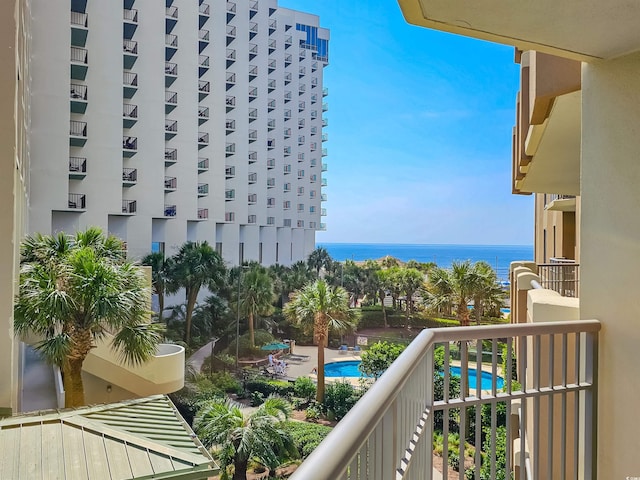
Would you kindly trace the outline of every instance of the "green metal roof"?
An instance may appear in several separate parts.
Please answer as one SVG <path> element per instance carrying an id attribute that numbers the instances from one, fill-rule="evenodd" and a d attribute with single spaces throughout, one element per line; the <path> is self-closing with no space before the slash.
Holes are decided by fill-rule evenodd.
<path id="1" fill-rule="evenodd" d="M 205 479 L 216 474 L 217 467 L 209 454 L 166 396 L 159 395 L 151 397 L 98 406 L 32 413 L 0 420 L 0 479 L 54 480 L 81 479 L 112 480 L 139 479 Z"/>

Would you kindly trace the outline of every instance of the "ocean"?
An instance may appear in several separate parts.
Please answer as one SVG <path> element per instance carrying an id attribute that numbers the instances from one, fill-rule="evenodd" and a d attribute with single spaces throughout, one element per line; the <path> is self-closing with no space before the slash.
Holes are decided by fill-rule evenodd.
<path id="1" fill-rule="evenodd" d="M 324 247 L 334 260 L 341 261 L 347 260 L 362 261 L 369 259 L 378 259 L 388 255 L 403 261 L 415 260 L 419 262 L 434 262 L 441 267 L 450 267 L 453 261 L 460 261 L 469 260 L 473 262 L 482 260 L 492 265 L 501 281 L 508 278 L 509 266 L 512 261 L 527 260 L 533 260 L 533 246 L 527 245 L 478 245 L 394 244 L 325 243 L 318 243 L 317 247 Z"/>

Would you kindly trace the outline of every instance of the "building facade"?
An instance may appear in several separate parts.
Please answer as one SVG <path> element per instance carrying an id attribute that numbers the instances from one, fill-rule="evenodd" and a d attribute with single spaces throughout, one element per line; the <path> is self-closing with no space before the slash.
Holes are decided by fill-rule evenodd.
<path id="1" fill-rule="evenodd" d="M 315 231 L 321 228 L 321 207 L 325 150 L 323 69 L 328 63 L 329 31 L 319 28 L 318 17 L 278 7 L 276 0 L 193 2 L 185 0 L 124 0 L 121 8 L 107 2 L 33 0 L 32 16 L 33 62 L 31 153 L 32 157 L 29 232 L 75 231 L 94 224 L 125 240 L 131 258 L 139 258 L 156 249 L 170 254 L 185 241 L 209 241 L 230 265 L 249 260 L 286 265 L 305 258 L 315 247 Z"/>

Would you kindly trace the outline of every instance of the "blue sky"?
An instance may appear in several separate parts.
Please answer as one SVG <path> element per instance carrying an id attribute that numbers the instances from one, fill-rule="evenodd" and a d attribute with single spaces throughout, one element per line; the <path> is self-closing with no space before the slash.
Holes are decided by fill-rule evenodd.
<path id="1" fill-rule="evenodd" d="M 280 0 L 278 5 L 319 15 L 322 26 L 331 29 L 330 64 L 325 70 L 325 86 L 329 88 L 328 128 L 327 182 L 327 232 L 317 232 L 317 242 L 455 244 L 533 244 L 533 197 L 511 195 L 511 137 L 519 68 L 514 62 L 513 48 L 407 25 L 395 0 Z"/>

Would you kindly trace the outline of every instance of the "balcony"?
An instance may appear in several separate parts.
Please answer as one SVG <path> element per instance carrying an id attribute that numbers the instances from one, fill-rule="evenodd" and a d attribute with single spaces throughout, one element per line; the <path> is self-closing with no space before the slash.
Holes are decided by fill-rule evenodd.
<path id="1" fill-rule="evenodd" d="M 170 61 L 177 51 L 178 47 L 178 39 L 177 35 L 171 34 L 165 34 L 165 60 Z"/>
<path id="2" fill-rule="evenodd" d="M 235 62 L 237 58 L 237 54 L 235 49 L 229 48 L 228 49 L 227 47 L 225 56 L 226 60 L 226 65 L 227 69 L 231 67 Z"/>
<path id="3" fill-rule="evenodd" d="M 134 156 L 137 152 L 138 148 L 137 141 L 137 137 L 123 136 L 123 156 L 128 158 Z"/>
<path id="4" fill-rule="evenodd" d="M 226 28 L 226 45 L 229 46 L 235 39 L 237 35 L 237 29 L 236 27 L 231 25 L 227 25 Z"/>
<path id="5" fill-rule="evenodd" d="M 201 101 L 209 95 L 210 91 L 210 82 L 201 80 L 199 80 L 198 83 L 199 100 Z"/>
<path id="6" fill-rule="evenodd" d="M 267 123 L 267 127 L 269 132 L 275 129 L 276 125 L 276 120 L 274 119 L 268 119 Z"/>
<path id="7" fill-rule="evenodd" d="M 197 135 L 198 141 L 198 149 L 200 149 L 204 148 L 209 145 L 209 134 L 207 133 L 202 132 L 198 132 L 198 137 Z"/>
<path id="8" fill-rule="evenodd" d="M 202 28 L 210 17 L 210 5 L 205 3 L 201 3 L 199 6 L 199 28 L 202 29 Z"/>
<path id="9" fill-rule="evenodd" d="M 538 275 L 540 278 L 539 284 L 542 288 L 558 292 L 561 296 L 579 298 L 580 265 L 571 259 L 557 258 L 550 258 L 549 264 L 537 264 Z"/>
<path id="10" fill-rule="evenodd" d="M 73 82 L 70 86 L 70 111 L 73 113 L 85 113 L 87 106 L 87 85 L 73 84 Z"/>
<path id="11" fill-rule="evenodd" d="M 171 112 L 177 107 L 178 101 L 178 96 L 177 92 L 169 91 L 165 91 L 165 114 L 167 114 Z"/>
<path id="12" fill-rule="evenodd" d="M 123 214 L 135 214 L 137 210 L 137 202 L 134 200 L 122 200 L 122 207 L 121 209 Z"/>
<path id="13" fill-rule="evenodd" d="M 258 24 L 255 22 L 250 22 L 249 25 L 249 40 L 251 40 L 257 35 L 258 31 Z"/>
<path id="14" fill-rule="evenodd" d="M 197 169 L 198 167 L 198 173 L 202 173 L 208 171 L 209 169 L 209 158 L 205 158 L 199 157 L 198 160 Z"/>
<path id="15" fill-rule="evenodd" d="M 87 166 L 87 162 L 86 158 L 82 157 L 69 157 L 69 179 L 80 180 L 86 177 Z"/>
<path id="16" fill-rule="evenodd" d="M 231 201 L 235 199 L 235 190 L 233 189 L 228 189 L 226 190 L 225 191 L 225 201 Z"/>
<path id="17" fill-rule="evenodd" d="M 177 78 L 178 72 L 178 68 L 177 64 L 169 62 L 165 62 L 165 87 L 169 87 L 174 83 Z"/>
<path id="18" fill-rule="evenodd" d="M 322 120 L 322 127 L 327 127 L 328 125 L 328 119 L 324 118 Z"/>
<path id="19" fill-rule="evenodd" d="M 320 231 L 326 231 L 327 227 L 326 228 L 326 223 L 321 222 L 319 228 Z"/>
<path id="20" fill-rule="evenodd" d="M 327 200 L 327 194 L 323 194 L 325 193 L 321 194 L 320 198 L 321 202 L 326 202 Z"/>
<path id="21" fill-rule="evenodd" d="M 257 221 L 257 216 L 252 214 L 253 215 L 248 215 L 248 218 L 247 223 L 250 224 L 255 224 Z"/>
<path id="22" fill-rule="evenodd" d="M 228 157 L 235 154 L 236 148 L 236 147 L 235 143 L 229 142 L 227 142 L 225 146 L 225 153 L 227 157 Z"/>
<path id="23" fill-rule="evenodd" d="M 201 29 L 198 33 L 199 45 L 199 53 L 203 53 L 201 52 L 209 45 L 210 39 L 210 34 L 209 30 L 205 30 Z"/>
<path id="24" fill-rule="evenodd" d="M 209 190 L 209 185 L 205 183 L 198 184 L 197 191 L 198 197 L 203 197 L 208 196 Z"/>
<path id="25" fill-rule="evenodd" d="M 250 82 L 257 78 L 258 72 L 258 67 L 256 66 L 252 66 L 250 65 L 249 67 L 248 78 Z"/>
<path id="26" fill-rule="evenodd" d="M 74 11 L 71 11 L 70 21 L 71 27 L 71 45 L 75 46 L 82 47 L 86 46 L 86 41 L 88 33 L 88 17 L 86 13 Z"/>
<path id="27" fill-rule="evenodd" d="M 174 6 L 166 7 L 165 20 L 165 33 L 171 33 L 177 23 L 178 17 L 178 8 Z"/>
<path id="28" fill-rule="evenodd" d="M 236 83 L 236 74 L 234 73 L 228 72 L 226 76 L 226 90 L 228 90 L 232 88 Z"/>
<path id="29" fill-rule="evenodd" d="M 198 124 L 201 125 L 205 122 L 209 120 L 209 108 L 200 106 L 199 108 L 198 106 Z"/>
<path id="30" fill-rule="evenodd" d="M 235 177 L 235 166 L 226 166 L 225 169 L 225 177 L 226 179 L 230 179 Z"/>
<path id="31" fill-rule="evenodd" d="M 258 158 L 258 153 L 255 151 L 250 151 L 248 154 L 248 163 L 251 164 L 257 162 Z"/>
<path id="32" fill-rule="evenodd" d="M 123 168 L 122 179 L 122 183 L 123 187 L 131 187 L 137 183 L 137 169 L 133 168 Z"/>
<path id="33" fill-rule="evenodd" d="M 326 163 L 322 163 L 321 167 L 321 171 L 324 172 L 326 172 L 328 169 L 328 167 Z"/>
<path id="34" fill-rule="evenodd" d="M 267 139 L 267 146 L 268 150 L 271 150 L 275 148 L 275 140 L 274 138 L 271 138 Z"/>
<path id="35" fill-rule="evenodd" d="M 130 99 L 134 96 L 137 91 L 138 87 L 138 74 L 131 72 L 123 72 L 123 97 L 126 99 Z"/>
<path id="36" fill-rule="evenodd" d="M 451 452 L 472 465 L 472 476 L 460 472 L 460 478 L 480 478 L 481 468 L 489 478 L 547 479 L 594 478 L 597 412 L 596 407 L 599 322 L 592 319 L 497 326 L 439 328 L 423 330 L 399 357 L 294 473 L 291 480 L 330 478 L 431 479 L 442 477 L 433 473 L 433 432 L 442 432 L 442 463 L 447 466 Z M 483 366 L 493 377 L 486 389 L 476 389 L 468 371 L 483 369 L 482 356 L 470 352 L 469 345 L 483 352 L 483 340 L 489 361 Z M 498 338 L 506 344 L 506 372 L 517 371 L 518 385 L 506 374 L 504 390 L 497 387 L 498 364 Z M 449 434 L 465 435 L 465 441 L 454 447 L 449 445 Z M 492 428 L 482 431 L 481 411 L 486 412 Z M 451 375 L 450 366 L 459 362 L 460 377 Z M 512 353 L 514 346 L 518 352 L 517 362 Z M 474 429 L 469 425 L 475 410 Z M 498 406 L 506 413 L 498 418 Z M 452 388 L 454 377 L 460 386 Z M 504 445 L 504 450 L 496 449 L 498 443 Z"/>
<path id="37" fill-rule="evenodd" d="M 82 211 L 86 210 L 86 194 L 70 193 L 68 195 L 68 209 L 73 210 L 82 210 Z"/>
<path id="38" fill-rule="evenodd" d="M 199 65 L 199 76 L 201 77 L 209 70 L 210 62 L 209 56 L 203 55 L 199 55 L 198 63 Z"/>
<path id="39" fill-rule="evenodd" d="M 249 109 L 248 118 L 249 118 L 249 122 L 252 122 L 258 118 L 258 110 L 254 108 L 250 108 L 252 109 Z"/>
<path id="40" fill-rule="evenodd" d="M 291 35 L 287 35 L 284 40 L 285 48 L 287 48 L 293 44 L 293 40 Z"/>
<path id="41" fill-rule="evenodd" d="M 251 102 L 256 99 L 258 95 L 258 91 L 257 87 L 250 87 L 249 90 L 248 99 L 249 97 L 249 102 Z"/>
<path id="42" fill-rule="evenodd" d="M 236 128 L 236 124 L 235 120 L 226 119 L 225 124 L 226 134 L 228 135 L 234 132 Z"/>
<path id="43" fill-rule="evenodd" d="M 254 18 L 253 17 L 257 12 L 258 14 L 258 1 L 256 0 L 250 0 L 249 6 L 250 18 Z"/>
<path id="44" fill-rule="evenodd" d="M 321 181 L 321 185 L 322 187 L 326 187 L 327 185 L 327 180 L 326 178 L 322 178 Z"/>
<path id="45" fill-rule="evenodd" d="M 276 80 L 274 79 L 270 79 L 272 80 L 268 80 L 267 84 L 268 90 L 269 94 L 270 93 L 274 91 L 276 87 Z"/>
<path id="46" fill-rule="evenodd" d="M 248 135 L 248 139 L 249 143 L 252 143 L 258 140 L 258 134 L 257 130 L 249 130 Z"/>
<path id="47" fill-rule="evenodd" d="M 176 163 L 178 157 L 178 153 L 176 148 L 165 148 L 164 158 L 164 162 L 165 166 L 170 166 Z"/>
<path id="48" fill-rule="evenodd" d="M 248 175 L 248 184 L 254 184 L 256 183 L 258 178 L 257 173 L 251 172 Z"/>
<path id="49" fill-rule="evenodd" d="M 138 118 L 138 109 L 137 105 L 131 104 L 123 104 L 123 128 L 129 128 L 133 127 L 136 123 Z"/>
<path id="50" fill-rule="evenodd" d="M 267 161 L 267 167 L 268 169 L 272 169 L 275 168 L 275 164 L 276 162 L 274 158 L 268 158 Z"/>
<path id="51" fill-rule="evenodd" d="M 568 212 L 576 212 L 576 195 L 548 194 L 544 194 L 544 207 L 546 210 Z"/>
<path id="52" fill-rule="evenodd" d="M 255 205 L 257 202 L 257 194 L 251 193 L 253 194 L 248 194 L 248 204 L 253 205 Z"/>
<path id="53" fill-rule="evenodd" d="M 70 123 L 70 129 L 69 146 L 85 146 L 87 139 L 87 122 L 73 121 L 73 119 Z"/>
<path id="54" fill-rule="evenodd" d="M 234 96 L 228 95 L 227 94 L 225 103 L 226 105 L 226 112 L 228 113 L 234 109 L 236 105 L 236 97 Z"/>
<path id="55" fill-rule="evenodd" d="M 75 80 L 85 80 L 86 78 L 88 67 L 88 53 L 86 49 L 72 46 L 70 49 L 71 75 L 71 78 Z"/>
<path id="56" fill-rule="evenodd" d="M 175 217 L 177 214 L 177 209 L 176 205 L 169 205 L 165 204 L 164 209 L 163 216 L 166 217 L 170 217 L 168 218 Z"/>
<path id="57" fill-rule="evenodd" d="M 276 100 L 274 99 L 269 99 L 267 103 L 268 110 L 269 112 L 273 111 L 276 107 Z"/>
<path id="58" fill-rule="evenodd" d="M 322 148 L 321 153 L 322 153 L 322 157 L 326 157 L 328 154 L 328 150 L 326 148 Z"/>
<path id="59" fill-rule="evenodd" d="M 323 133 L 321 136 L 321 141 L 323 142 L 327 142 L 328 140 L 328 135 L 327 133 Z"/>
<path id="60" fill-rule="evenodd" d="M 322 96 L 324 97 L 328 96 L 329 92 L 329 89 L 325 87 L 325 88 L 322 89 Z"/>
<path id="61" fill-rule="evenodd" d="M 138 24 L 138 11 L 134 9 L 123 9 L 123 23 L 124 29 L 123 31 L 125 39 L 131 39 L 136 31 Z"/>
<path id="62" fill-rule="evenodd" d="M 198 208 L 197 215 L 197 219 L 200 220 L 207 220 L 209 217 L 209 213 L 208 209 L 204 208 Z"/>
<path id="63" fill-rule="evenodd" d="M 176 190 L 177 188 L 177 177 L 165 176 L 164 179 L 164 189 L 165 193 L 172 192 Z"/>
<path id="64" fill-rule="evenodd" d="M 277 45 L 276 40 L 270 40 L 268 44 L 268 53 L 271 54 L 275 51 Z M 273 67 L 275 70 L 275 60 L 274 63 L 274 67 Z"/>
<path id="65" fill-rule="evenodd" d="M 235 213 L 233 212 L 225 212 L 225 222 L 234 222 L 235 220 Z"/>
<path id="66" fill-rule="evenodd" d="M 169 140 L 173 138 L 177 135 L 178 129 L 178 122 L 174 120 L 169 119 L 165 119 L 165 140 Z"/>
<path id="67" fill-rule="evenodd" d="M 277 22 L 275 19 L 271 19 L 270 21 L 269 19 L 269 34 L 270 34 L 274 33 L 277 28 Z"/>
<path id="68" fill-rule="evenodd" d="M 290 54 L 286 54 L 285 57 L 284 62 L 285 68 L 290 66 L 292 62 L 292 55 Z M 289 72 L 289 81 L 291 81 L 291 75 Z"/>
<path id="69" fill-rule="evenodd" d="M 283 166 L 283 173 L 286 175 L 290 174 L 292 171 L 292 166 L 289 164 L 287 164 Z"/>
<path id="70" fill-rule="evenodd" d="M 272 177 L 268 177 L 270 178 L 267 178 L 267 189 L 274 188 L 276 184 L 276 182 L 275 178 Z"/>
<path id="71" fill-rule="evenodd" d="M 325 208 L 321 208 L 320 213 L 321 216 L 327 216 L 327 209 Z"/>
<path id="72" fill-rule="evenodd" d="M 138 58 L 138 45 L 137 41 L 123 39 L 123 69 L 131 69 L 134 65 Z"/>

